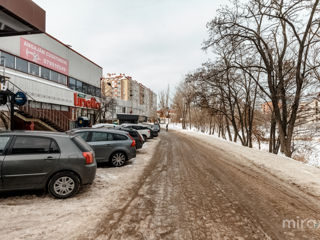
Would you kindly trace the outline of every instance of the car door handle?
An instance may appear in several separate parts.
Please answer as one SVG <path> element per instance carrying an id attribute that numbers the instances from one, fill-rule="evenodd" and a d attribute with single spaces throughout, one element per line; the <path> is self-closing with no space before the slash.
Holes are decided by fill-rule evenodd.
<path id="1" fill-rule="evenodd" d="M 53 160 L 55 158 L 53 156 L 49 156 L 48 155 L 47 160 Z"/>

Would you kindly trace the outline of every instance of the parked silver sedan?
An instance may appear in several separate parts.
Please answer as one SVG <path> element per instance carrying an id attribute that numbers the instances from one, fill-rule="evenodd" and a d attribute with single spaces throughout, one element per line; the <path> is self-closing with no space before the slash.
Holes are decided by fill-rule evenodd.
<path id="1" fill-rule="evenodd" d="M 93 149 L 95 153 L 96 161 L 99 163 L 106 162 L 110 162 L 113 166 L 118 167 L 123 166 L 127 160 L 136 157 L 135 140 L 127 132 L 102 128 L 82 128 L 74 129 L 70 131 L 73 134 L 75 134 L 83 138 Z"/>

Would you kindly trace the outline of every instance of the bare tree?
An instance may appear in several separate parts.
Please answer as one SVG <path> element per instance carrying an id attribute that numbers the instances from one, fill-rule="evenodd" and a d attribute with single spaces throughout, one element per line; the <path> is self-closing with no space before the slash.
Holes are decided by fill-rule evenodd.
<path id="1" fill-rule="evenodd" d="M 101 98 L 101 107 L 98 112 L 96 116 L 96 123 L 99 119 L 100 122 L 105 122 L 108 120 L 106 119 L 108 114 L 111 115 L 111 119 L 113 114 L 114 112 L 115 114 L 115 109 L 117 105 L 117 100 L 111 97 L 103 96 Z"/>
<path id="2" fill-rule="evenodd" d="M 169 116 L 169 111 L 170 89 L 168 84 L 168 87 L 166 91 L 161 91 L 159 95 L 159 105 L 160 117 L 163 117 L 168 118 Z"/>
<path id="3" fill-rule="evenodd" d="M 319 47 L 319 31 L 320 25 L 319 12 L 319 0 L 283 0 L 279 1 L 265 0 L 251 0 L 247 3 L 242 4 L 236 0 L 231 8 L 227 7 L 220 9 L 218 13 L 218 17 L 208 24 L 210 35 L 209 39 L 205 43 L 205 48 L 216 47 L 223 43 L 233 47 L 236 52 L 241 47 L 245 47 L 246 52 L 251 53 L 251 56 L 259 56 L 259 60 L 249 64 L 240 62 L 236 58 L 233 62 L 234 67 L 240 67 L 250 75 L 250 72 L 261 72 L 260 80 L 256 79 L 259 89 L 271 100 L 274 113 L 274 117 L 278 127 L 281 150 L 287 156 L 291 156 L 292 152 L 291 146 L 293 133 L 299 105 L 305 84 L 314 76 L 319 65 L 318 57 Z"/>

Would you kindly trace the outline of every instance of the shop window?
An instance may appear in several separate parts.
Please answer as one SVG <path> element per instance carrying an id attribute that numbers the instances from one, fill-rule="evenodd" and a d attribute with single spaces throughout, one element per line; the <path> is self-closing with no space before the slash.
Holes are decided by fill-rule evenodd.
<path id="1" fill-rule="evenodd" d="M 27 61 L 20 58 L 16 58 L 16 69 L 23 72 L 28 73 L 28 63 Z"/>
<path id="2" fill-rule="evenodd" d="M 94 87 L 89 85 L 88 90 L 88 94 L 93 95 L 95 95 L 95 88 Z"/>
<path id="3" fill-rule="evenodd" d="M 95 96 L 100 97 L 101 97 L 101 89 L 100 88 L 96 88 L 96 92 Z"/>
<path id="4" fill-rule="evenodd" d="M 83 93 L 88 94 L 88 84 L 84 83 L 82 83 L 83 91 L 82 89 Z"/>
<path id="5" fill-rule="evenodd" d="M 51 104 L 47 103 L 42 103 L 42 109 L 51 109 Z"/>
<path id="6" fill-rule="evenodd" d="M 76 90 L 76 80 L 72 78 L 69 78 L 69 86 L 72 90 Z"/>
<path id="7" fill-rule="evenodd" d="M 11 55 L 4 52 L 1 52 L 1 65 L 5 65 L 5 67 L 11 68 L 15 68 L 15 57 Z"/>
<path id="8" fill-rule="evenodd" d="M 82 82 L 80 81 L 76 81 L 76 90 L 80 92 L 82 92 Z"/>
<path id="9" fill-rule="evenodd" d="M 39 67 L 40 69 L 39 65 L 34 64 L 30 62 L 29 63 L 29 73 L 33 75 L 39 76 Z"/>
<path id="10" fill-rule="evenodd" d="M 61 111 L 67 111 L 68 113 L 69 109 L 67 106 L 66 106 L 61 106 Z"/>
<path id="11" fill-rule="evenodd" d="M 42 67 L 41 68 L 41 77 L 49 80 L 50 78 L 50 70 L 46 68 Z"/>
<path id="12" fill-rule="evenodd" d="M 60 111 L 61 109 L 60 110 L 60 105 L 58 105 L 52 104 L 52 110 L 56 110 Z"/>
<path id="13" fill-rule="evenodd" d="M 40 102 L 36 102 L 32 101 L 31 103 L 30 101 L 30 106 L 33 108 L 41 108 L 41 103 Z"/>
<path id="14" fill-rule="evenodd" d="M 54 71 L 51 71 L 50 80 L 55 81 L 53 82 L 58 82 L 58 73 Z"/>
<path id="15" fill-rule="evenodd" d="M 58 73 L 58 82 L 62 84 L 67 85 L 67 77 L 65 75 L 61 74 Z"/>

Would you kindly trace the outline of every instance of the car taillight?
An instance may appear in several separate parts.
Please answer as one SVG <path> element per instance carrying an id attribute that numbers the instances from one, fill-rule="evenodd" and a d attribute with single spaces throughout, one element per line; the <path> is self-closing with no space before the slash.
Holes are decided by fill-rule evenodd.
<path id="1" fill-rule="evenodd" d="M 84 152 L 82 153 L 86 160 L 86 164 L 92 164 L 93 162 L 93 156 L 91 152 Z"/>
<path id="2" fill-rule="evenodd" d="M 128 135 L 132 141 L 131 146 L 131 147 L 135 147 L 136 145 L 136 143 L 134 139 L 133 139 L 131 135 Z"/>
<path id="3" fill-rule="evenodd" d="M 150 130 L 148 130 L 148 133 L 150 133 Z"/>

